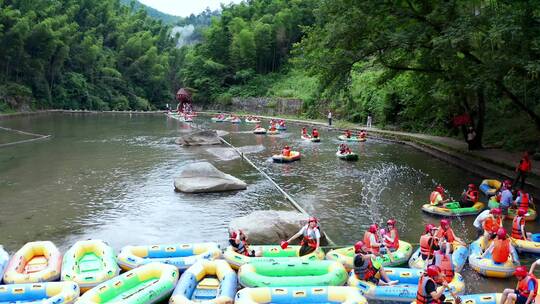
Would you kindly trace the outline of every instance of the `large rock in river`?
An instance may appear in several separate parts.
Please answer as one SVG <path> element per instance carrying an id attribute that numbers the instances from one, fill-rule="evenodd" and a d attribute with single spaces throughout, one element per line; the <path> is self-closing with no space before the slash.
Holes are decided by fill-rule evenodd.
<path id="1" fill-rule="evenodd" d="M 193 193 L 219 192 L 223 191 L 240 190 L 246 189 L 247 187 L 246 183 L 235 177 L 220 171 L 211 164 L 207 162 L 198 162 L 186 165 L 182 167 L 180 174 L 174 181 L 175 189 L 182 192 Z"/>
<path id="2" fill-rule="evenodd" d="M 301 213 L 293 211 L 280 211 L 266 210 L 264 211 L 255 211 L 248 215 L 234 219 L 229 223 L 229 228 L 234 230 L 241 229 L 247 234 L 250 244 L 258 245 L 271 244 L 278 244 L 282 240 L 286 240 L 298 232 L 303 226 L 307 224 L 307 217 Z M 321 245 L 323 244 L 324 236 L 322 235 Z"/>
<path id="3" fill-rule="evenodd" d="M 222 143 L 218 136 L 217 132 L 214 130 L 205 130 L 203 131 L 196 131 L 182 136 L 176 139 L 176 143 L 183 146 L 191 146 L 212 145 L 217 145 Z"/>

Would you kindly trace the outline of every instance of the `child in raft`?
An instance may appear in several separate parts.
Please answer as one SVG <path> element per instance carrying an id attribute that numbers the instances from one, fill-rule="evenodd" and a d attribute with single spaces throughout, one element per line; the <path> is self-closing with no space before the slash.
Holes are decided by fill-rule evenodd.
<path id="1" fill-rule="evenodd" d="M 527 233 L 525 230 L 525 216 L 527 212 L 527 209 L 521 208 L 519 208 L 517 212 L 517 216 L 513 219 L 511 237 L 515 239 L 522 240 L 530 240 L 531 238 L 531 233 Z"/>
<path id="2" fill-rule="evenodd" d="M 435 188 L 430 195 L 430 204 L 434 206 L 443 206 L 450 200 L 447 198 L 445 198 L 445 189 L 440 184 L 435 187 Z"/>
<path id="3" fill-rule="evenodd" d="M 281 246 L 283 249 L 287 248 L 288 244 L 293 240 L 301 236 L 303 236 L 301 243 L 300 242 L 301 247 L 299 251 L 299 256 L 303 256 L 313 252 L 319 248 L 320 244 L 320 231 L 318 227 L 318 220 L 314 217 L 310 217 L 308 220 L 308 224 L 302 227 L 298 233 L 297 233 L 288 240 L 286 242 L 282 242 Z"/>
<path id="4" fill-rule="evenodd" d="M 249 245 L 247 241 L 248 239 L 247 235 L 240 229 L 236 230 L 238 231 L 233 230 L 229 230 L 229 243 L 231 247 L 232 245 L 233 250 L 238 253 L 244 255 L 251 257 L 261 256 L 261 252 L 255 252 L 255 250 L 251 250 L 249 249 Z"/>
<path id="5" fill-rule="evenodd" d="M 376 256 L 368 252 L 368 249 L 363 241 L 358 241 L 354 246 L 355 251 L 355 255 L 353 263 L 354 265 L 354 272 L 357 278 L 360 280 L 371 282 L 377 285 L 395 285 L 400 281 L 391 281 L 387 275 L 385 270 L 380 263 L 374 263 Z M 379 274 L 381 279 L 377 278 L 376 276 L 377 272 Z"/>
<path id="6" fill-rule="evenodd" d="M 507 233 L 505 229 L 501 227 L 497 232 L 497 236 L 491 244 L 484 252 L 481 256 L 481 258 L 490 253 L 492 260 L 496 263 L 506 263 L 509 257 L 513 247 L 510 242 L 510 238 L 507 238 Z"/>

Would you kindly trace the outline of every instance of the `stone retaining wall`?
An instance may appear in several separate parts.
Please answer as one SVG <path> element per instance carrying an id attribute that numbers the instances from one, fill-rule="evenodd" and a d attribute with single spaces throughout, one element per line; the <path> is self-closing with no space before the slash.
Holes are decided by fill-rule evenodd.
<path id="1" fill-rule="evenodd" d="M 303 104 L 303 100 L 297 99 L 274 98 L 266 97 L 248 97 L 246 98 L 234 97 L 230 105 L 214 104 L 203 106 L 199 109 L 204 110 L 209 109 L 230 112 L 247 112 L 262 115 L 297 115 L 301 113 L 301 109 Z M 196 110 L 198 110 L 197 104 L 195 106 Z"/>

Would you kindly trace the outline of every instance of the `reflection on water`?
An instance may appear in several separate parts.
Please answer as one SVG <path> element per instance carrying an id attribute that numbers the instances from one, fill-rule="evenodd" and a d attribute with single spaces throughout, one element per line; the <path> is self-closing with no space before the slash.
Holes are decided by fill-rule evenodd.
<path id="1" fill-rule="evenodd" d="M 265 209 L 292 210 L 268 181 L 225 147 L 180 147 L 174 144 L 176 135 L 191 131 L 191 126 L 159 115 L 57 115 L 12 118 L 1 122 L 3 126 L 44 134 L 54 134 L 50 140 L 0 149 L 0 227 L 2 231 L 0 241 L 11 253 L 29 240 L 52 240 L 64 250 L 78 239 L 99 238 L 106 240 L 116 249 L 128 244 L 145 244 L 171 242 L 217 241 L 224 244 L 226 240 L 226 226 L 232 218 Z M 194 124 L 230 132 L 223 137 L 239 148 L 289 193 L 310 213 L 320 218 L 327 234 L 338 244 L 350 244 L 361 238 L 366 227 L 373 222 L 384 224 L 389 217 L 398 219 L 401 238 L 416 244 L 425 224 L 435 222 L 439 219 L 422 213 L 420 209 L 435 184 L 442 183 L 456 199 L 469 182 L 479 183 L 481 179 L 407 146 L 369 139 L 366 143 L 351 143 L 351 147 L 360 157 L 360 161 L 353 163 L 336 159 L 335 154 L 338 144 L 337 133 L 321 130 L 323 142 L 315 143 L 300 140 L 300 126 L 289 125 L 289 131 L 273 136 L 254 135 L 249 131 L 255 126 L 211 123 L 203 117 L 198 117 Z M 183 164 L 206 159 L 218 168 L 246 181 L 249 189 L 240 192 L 196 195 L 173 192 L 173 179 Z M 482 292 L 497 291 L 510 283 L 503 280 L 485 279 L 466 268 L 464 272 L 468 291 Z M 271 155 L 280 151 L 285 143 L 304 154 L 301 161 L 289 164 L 273 164 Z M 453 220 L 454 230 L 468 242 L 474 240 L 473 216 L 461 220 Z M 531 224 L 529 230 L 538 231 L 538 225 Z"/>

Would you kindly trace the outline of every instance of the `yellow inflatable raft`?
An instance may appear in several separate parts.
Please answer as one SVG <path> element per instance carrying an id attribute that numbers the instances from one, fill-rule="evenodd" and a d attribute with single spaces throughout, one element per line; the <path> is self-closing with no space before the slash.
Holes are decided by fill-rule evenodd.
<path id="1" fill-rule="evenodd" d="M 398 250 L 393 252 L 378 256 L 375 262 L 379 262 L 383 266 L 397 266 L 406 263 L 412 255 L 412 246 L 410 243 L 400 240 Z M 329 251 L 326 255 L 327 260 L 334 260 L 339 262 L 343 264 L 346 269 L 349 270 L 353 268 L 353 262 L 355 254 L 353 246 L 337 249 Z"/>
<path id="2" fill-rule="evenodd" d="M 310 303 L 314 304 L 321 303 L 365 304 L 367 304 L 367 300 L 363 297 L 357 288 L 340 286 L 330 286 L 326 287 L 283 287 L 271 288 L 267 287 L 251 288 L 244 288 L 237 293 L 235 303 L 238 304 L 264 304 L 273 303 L 277 304 L 302 303 Z"/>
<path id="3" fill-rule="evenodd" d="M 490 254 L 489 254 L 482 258 L 481 256 L 484 250 L 483 245 L 483 237 L 481 237 L 471 244 L 470 247 L 469 264 L 471 268 L 486 277 L 505 278 L 512 276 L 516 267 L 520 265 L 519 258 L 518 254 L 512 246 L 510 256 L 505 263 L 497 263 L 493 261 Z"/>
<path id="4" fill-rule="evenodd" d="M 480 191 L 482 191 L 487 197 L 496 195 L 497 191 L 501 188 L 502 184 L 500 181 L 493 179 L 486 179 L 484 180 L 483 180 L 479 187 Z"/>
<path id="5" fill-rule="evenodd" d="M 511 244 L 515 247 L 518 252 L 525 252 L 535 254 L 540 254 L 540 242 L 531 241 L 527 240 L 522 240 L 511 238 Z"/>
<path id="6" fill-rule="evenodd" d="M 262 257 L 250 257 L 239 253 L 233 250 L 232 246 L 229 246 L 225 251 L 223 255 L 224 259 L 235 269 L 237 269 L 244 264 L 256 261 L 265 261 L 272 260 L 276 261 L 285 258 L 296 258 L 298 257 L 304 260 L 324 260 L 324 253 L 321 248 L 319 248 L 313 252 L 300 257 L 299 254 L 300 246 L 289 246 L 285 249 L 283 249 L 279 246 L 263 245 L 258 246 L 254 245 L 250 245 L 248 250 L 253 250 L 261 253 Z"/>
<path id="7" fill-rule="evenodd" d="M 9 263 L 4 274 L 4 283 L 10 284 L 31 283 L 55 281 L 59 279 L 61 272 L 61 264 L 62 256 L 56 246 L 51 241 L 40 241 L 36 242 L 30 242 L 26 244 L 14 254 Z"/>

